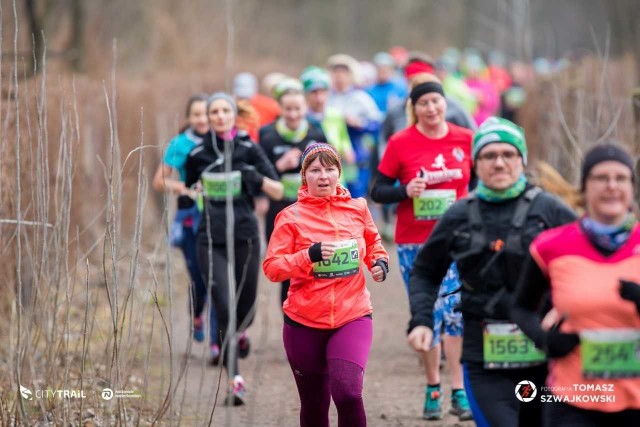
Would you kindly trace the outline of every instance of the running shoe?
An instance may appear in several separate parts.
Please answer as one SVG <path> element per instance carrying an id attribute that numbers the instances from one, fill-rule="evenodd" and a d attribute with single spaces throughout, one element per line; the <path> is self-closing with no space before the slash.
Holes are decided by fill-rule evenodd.
<path id="1" fill-rule="evenodd" d="M 464 390 L 457 390 L 452 392 L 451 399 L 451 406 L 450 413 L 454 415 L 458 416 L 460 421 L 465 421 L 472 420 L 473 416 L 470 407 L 466 393 Z"/>
<path id="2" fill-rule="evenodd" d="M 201 316 L 200 316 L 193 319 L 193 337 L 195 341 L 199 342 L 203 342 L 205 338 L 204 324 L 203 320 Z"/>
<path id="3" fill-rule="evenodd" d="M 210 347 L 210 354 L 211 360 L 210 358 L 210 363 L 212 366 L 216 366 L 219 364 L 220 358 L 220 347 L 216 344 L 212 344 Z"/>
<path id="4" fill-rule="evenodd" d="M 439 420 L 443 418 L 442 407 L 442 395 L 440 387 L 426 386 L 426 397 L 424 405 L 423 415 L 423 419 L 430 420 Z"/>
<path id="5" fill-rule="evenodd" d="M 244 331 L 240 336 L 238 340 L 238 357 L 242 359 L 245 359 L 249 355 L 251 347 L 251 345 L 249 337 L 246 331 Z"/>
<path id="6" fill-rule="evenodd" d="M 227 397 L 226 404 L 228 406 L 240 406 L 245 404 L 246 396 L 246 389 L 244 380 L 241 375 L 236 375 L 231 382 L 233 389 L 232 394 Z"/>

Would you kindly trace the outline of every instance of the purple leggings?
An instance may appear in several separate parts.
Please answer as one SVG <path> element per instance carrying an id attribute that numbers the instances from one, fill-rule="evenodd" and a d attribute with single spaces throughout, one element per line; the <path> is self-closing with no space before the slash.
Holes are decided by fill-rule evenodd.
<path id="1" fill-rule="evenodd" d="M 284 344 L 290 366 L 293 371 L 301 402 L 300 419 L 301 427 L 329 427 L 329 406 L 332 397 L 337 408 L 339 427 L 355 427 L 366 426 L 366 416 L 362 396 L 364 372 L 372 341 L 373 330 L 371 317 L 363 317 L 350 322 L 337 329 L 325 330 L 284 324 L 283 335 Z"/>

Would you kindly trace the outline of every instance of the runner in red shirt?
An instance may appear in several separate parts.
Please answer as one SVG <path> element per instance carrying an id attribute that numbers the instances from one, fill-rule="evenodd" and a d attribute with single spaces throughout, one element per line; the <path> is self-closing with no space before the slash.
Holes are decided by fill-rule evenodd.
<path id="1" fill-rule="evenodd" d="M 387 148 L 378 168 L 379 173 L 371 193 L 372 199 L 379 203 L 399 203 L 397 214 L 396 237 L 400 267 L 408 293 L 409 275 L 418 251 L 428 238 L 437 221 L 455 201 L 467 195 L 472 169 L 471 146 L 473 135 L 472 131 L 444 121 L 447 107 L 441 82 L 434 75 L 426 74 L 424 78 L 413 80 L 407 109 L 409 128 L 394 134 L 389 140 Z M 434 311 L 434 339 L 431 350 L 421 353 L 426 371 L 427 383 L 423 419 L 442 419 L 439 365 L 440 361 L 440 331 L 444 322 L 447 360 L 452 379 L 452 412 L 464 420 L 472 419 L 471 413 L 463 385 L 462 368 L 460 362 L 462 347 L 462 315 L 454 310 L 460 300 L 460 285 L 457 270 L 454 262 L 443 281 Z M 396 180 L 400 182 L 400 186 L 395 186 Z"/>
<path id="2" fill-rule="evenodd" d="M 438 190 L 449 191 L 454 201 L 467 195 L 471 172 L 470 143 L 473 133 L 469 130 L 447 122 L 448 132 L 441 138 L 431 138 L 421 132 L 416 125 L 410 127 L 393 135 L 389 142 L 388 149 L 379 167 L 379 172 L 387 177 L 397 179 L 404 188 L 417 177 L 422 178 L 419 182 L 424 182 L 427 190 Z M 416 217 L 414 209 L 414 199 L 405 195 L 405 199 L 399 202 L 397 214 L 396 244 L 423 244 L 429 236 L 438 218 L 427 220 L 423 217 Z"/>

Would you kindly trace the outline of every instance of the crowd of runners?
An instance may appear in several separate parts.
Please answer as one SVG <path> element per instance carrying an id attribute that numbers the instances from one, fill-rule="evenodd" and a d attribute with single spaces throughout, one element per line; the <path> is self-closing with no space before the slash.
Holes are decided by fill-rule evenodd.
<path id="1" fill-rule="evenodd" d="M 365 282 L 365 269 L 377 283 L 386 280 L 390 269 L 401 273 L 410 307 L 408 341 L 423 361 L 425 380 L 423 419 L 436 421 L 444 416 L 440 366 L 443 352 L 451 383 L 451 413 L 480 426 L 640 426 L 640 231 L 636 218 L 634 160 L 622 145 L 612 142 L 591 144 L 582 164 L 580 188 L 574 189 L 557 174 L 545 174 L 568 191 L 562 198 L 545 190 L 544 167 L 531 179 L 525 133 L 518 123 L 518 109 L 527 102 L 525 88 L 534 74 L 549 73 L 563 63 L 508 64 L 497 51 L 485 56 L 474 50 L 448 49 L 436 60 L 424 52 L 410 52 L 398 47 L 376 54 L 369 63 L 341 53 L 330 57 L 325 64 L 307 67 L 296 77 L 274 71 L 260 81 L 250 72 L 235 75 L 233 93 L 194 94 L 187 103 L 185 128 L 169 142 L 153 180 L 154 189 L 177 195 L 177 212 L 170 232 L 171 244 L 182 249 L 191 280 L 190 314 L 194 341 L 209 343 L 211 365 L 223 364 L 230 382 L 229 405 L 244 405 L 249 388 L 241 374 L 239 361 L 250 354 L 249 328 L 254 317 L 260 267 L 269 280 L 281 283 L 284 347 L 300 399 L 301 426 L 328 426 L 330 401 L 336 404 L 340 426 L 365 426 L 363 380 L 372 339 L 373 310 Z M 398 263 L 391 263 L 383 242 L 396 247 Z M 265 236 L 260 235 L 259 219 L 264 218 Z"/>

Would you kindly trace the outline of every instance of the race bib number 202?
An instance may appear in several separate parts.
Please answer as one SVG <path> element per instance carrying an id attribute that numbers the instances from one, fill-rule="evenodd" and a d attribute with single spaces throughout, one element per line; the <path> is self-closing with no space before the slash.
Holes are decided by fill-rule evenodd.
<path id="1" fill-rule="evenodd" d="M 424 190 L 420 196 L 413 199 L 414 215 L 417 220 L 436 220 L 440 218 L 456 200 L 456 190 Z"/>

